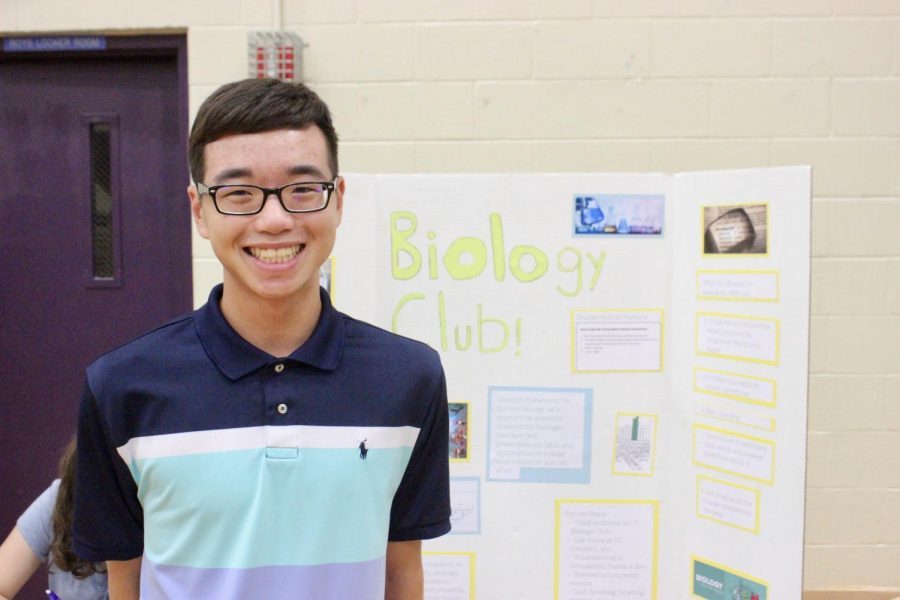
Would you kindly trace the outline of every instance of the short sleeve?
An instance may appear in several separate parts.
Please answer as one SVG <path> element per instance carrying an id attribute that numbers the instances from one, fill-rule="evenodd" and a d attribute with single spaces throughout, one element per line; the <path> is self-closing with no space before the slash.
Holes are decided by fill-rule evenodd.
<path id="1" fill-rule="evenodd" d="M 18 519 L 17 525 L 22 535 L 34 554 L 44 562 L 49 558 L 49 549 L 53 539 L 52 526 L 51 522 L 60 483 L 60 479 L 55 481 L 40 495 L 32 503 Z"/>
<path id="2" fill-rule="evenodd" d="M 438 363 L 439 375 L 436 380 L 428 411 L 405 473 L 393 500 L 389 536 L 389 541 L 408 541 L 436 538 L 450 531 L 449 465 L 448 450 L 449 421 L 445 374 Z"/>
<path id="3" fill-rule="evenodd" d="M 87 382 L 83 391 L 79 412 L 77 452 L 77 475 L 75 485 L 73 528 L 73 550 L 84 559 L 93 561 L 116 560 L 128 560 L 140 556 L 143 551 L 143 512 L 137 496 L 137 486 L 127 466 L 116 450 L 100 407 Z"/>

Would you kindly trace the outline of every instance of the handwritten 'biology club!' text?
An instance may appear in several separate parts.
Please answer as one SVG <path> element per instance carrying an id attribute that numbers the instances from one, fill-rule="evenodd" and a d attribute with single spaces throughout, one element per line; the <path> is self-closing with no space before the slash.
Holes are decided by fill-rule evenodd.
<path id="1" fill-rule="evenodd" d="M 428 230 L 424 235 L 418 232 L 418 218 L 412 211 L 397 211 L 390 214 L 391 275 L 394 280 L 405 281 L 426 277 L 431 280 L 451 279 L 457 281 L 474 280 L 492 276 L 495 281 L 528 284 L 544 280 L 555 284 L 554 288 L 562 297 L 575 298 L 585 290 L 592 291 L 598 284 L 606 257 L 605 250 L 594 254 L 572 246 L 565 246 L 556 250 L 553 267 L 547 250 L 531 245 L 517 245 L 507 249 L 504 239 L 503 220 L 498 212 L 489 215 L 489 239 L 474 237 L 458 237 L 442 248 L 438 247 L 436 232 Z M 522 333 L 522 316 L 502 318 L 485 316 L 484 304 L 476 303 L 474 325 L 477 351 L 484 353 L 498 353 L 511 348 L 517 356 L 521 353 Z M 436 302 L 441 351 L 450 351 L 450 342 L 445 293 L 439 290 L 433 299 L 423 292 L 415 291 L 406 294 L 398 300 L 392 312 L 391 327 L 395 333 L 401 333 L 404 312 L 421 302 Z M 453 329 L 453 346 L 458 352 L 473 349 L 473 327 L 470 323 L 462 328 L 457 324 Z M 515 339 L 515 346 L 510 346 L 511 338 Z"/>

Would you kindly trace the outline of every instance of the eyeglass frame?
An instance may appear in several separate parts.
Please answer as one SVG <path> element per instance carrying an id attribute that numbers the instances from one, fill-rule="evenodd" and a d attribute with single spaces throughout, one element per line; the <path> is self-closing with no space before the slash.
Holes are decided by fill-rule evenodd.
<path id="1" fill-rule="evenodd" d="M 270 195 L 275 195 L 284 211 L 290 214 L 303 214 L 319 212 L 324 210 L 329 206 L 331 194 L 337 189 L 338 176 L 332 181 L 313 181 L 293 182 L 277 188 L 268 188 L 251 184 L 223 184 L 210 186 L 198 181 L 194 183 L 200 195 L 209 195 L 217 212 L 227 216 L 250 216 L 258 214 L 264 209 Z M 221 188 L 230 186 L 255 188 L 260 190 L 264 193 L 263 200 L 257 210 L 253 212 L 226 212 L 219 208 L 215 193 Z M 299 185 L 313 185 L 312 184 L 325 186 L 326 193 L 324 203 L 320 208 L 295 210 L 290 209 L 286 206 L 281 194 L 285 189 Z"/>

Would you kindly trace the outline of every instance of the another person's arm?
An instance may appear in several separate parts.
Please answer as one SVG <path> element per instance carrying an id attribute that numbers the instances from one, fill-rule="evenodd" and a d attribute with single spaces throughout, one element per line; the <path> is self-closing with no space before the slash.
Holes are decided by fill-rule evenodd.
<path id="1" fill-rule="evenodd" d="M 109 600 L 139 600 L 140 594 L 140 586 L 141 556 L 137 558 L 125 561 L 107 561 Z"/>
<path id="2" fill-rule="evenodd" d="M 385 600 L 424 600 L 424 575 L 421 557 L 421 541 L 416 541 L 389 542 L 387 546 L 386 561 L 386 579 Z"/>
<path id="3" fill-rule="evenodd" d="M 8 600 L 14 597 L 40 565 L 42 561 L 34 553 L 26 541 L 17 525 L 0 546 L 0 600 Z"/>

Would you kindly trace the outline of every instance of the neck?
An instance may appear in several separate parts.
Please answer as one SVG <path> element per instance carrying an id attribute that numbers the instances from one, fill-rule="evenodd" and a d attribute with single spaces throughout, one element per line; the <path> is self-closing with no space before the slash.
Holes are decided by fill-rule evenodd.
<path id="1" fill-rule="evenodd" d="M 317 287 L 309 293 L 272 301 L 256 296 L 242 295 L 231 289 L 226 281 L 220 306 L 224 317 L 240 336 L 256 347 L 276 357 L 288 356 L 305 342 L 310 336 L 315 328 L 322 310 L 322 306 Z"/>

